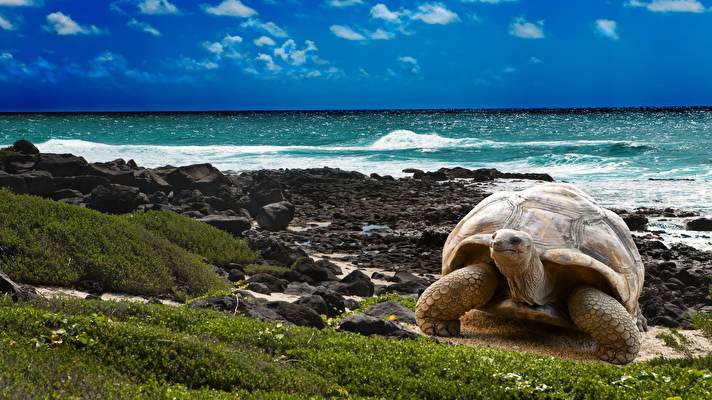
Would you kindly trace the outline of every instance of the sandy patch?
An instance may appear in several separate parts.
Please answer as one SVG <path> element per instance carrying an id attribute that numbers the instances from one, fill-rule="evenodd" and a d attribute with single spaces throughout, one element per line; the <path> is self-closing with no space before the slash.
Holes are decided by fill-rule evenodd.
<path id="1" fill-rule="evenodd" d="M 67 288 L 55 287 L 45 287 L 35 286 L 36 291 L 45 298 L 76 298 L 83 299 L 87 297 L 90 293 Z M 124 294 L 110 293 L 104 293 L 100 296 L 101 300 L 110 301 L 124 301 L 138 303 L 148 303 L 150 300 L 143 297 Z M 184 304 L 170 300 L 158 299 L 162 304 L 172 306 L 181 306 Z"/>
<path id="2" fill-rule="evenodd" d="M 436 338 L 436 340 L 451 344 L 477 346 L 541 354 L 576 360 L 597 360 L 594 354 L 596 343 L 586 334 L 579 332 L 528 321 L 505 319 L 477 311 L 471 311 L 462 318 L 462 337 L 456 338 Z M 674 358 L 683 358 L 688 355 L 667 346 L 657 335 L 662 332 L 668 332 L 668 328 L 654 326 L 647 332 L 642 333 L 642 340 L 640 352 L 635 362 L 643 362 L 657 357 Z M 689 353 L 694 356 L 712 354 L 712 340 L 706 337 L 698 330 L 679 330 L 689 341 Z"/>

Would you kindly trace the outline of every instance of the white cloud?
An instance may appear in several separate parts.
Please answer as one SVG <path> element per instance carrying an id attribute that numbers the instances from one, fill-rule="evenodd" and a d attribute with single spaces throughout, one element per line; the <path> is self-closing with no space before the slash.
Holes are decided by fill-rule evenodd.
<path id="1" fill-rule="evenodd" d="M 305 42 L 306 47 L 301 50 L 297 49 L 295 41 L 290 39 L 285 41 L 282 46 L 274 50 L 274 55 L 281 58 L 283 61 L 288 62 L 295 66 L 299 66 L 305 63 L 307 59 L 307 54 L 310 52 L 316 52 L 318 49 L 313 41 L 307 40 Z"/>
<path id="2" fill-rule="evenodd" d="M 7 19 L 1 15 L 0 16 L 0 29 L 5 30 L 14 30 L 15 28 L 14 24 L 13 24 Z"/>
<path id="3" fill-rule="evenodd" d="M 178 10 L 176 6 L 169 2 L 169 0 L 142 0 L 138 5 L 139 10 L 142 14 L 157 15 L 177 14 Z"/>
<path id="4" fill-rule="evenodd" d="M 618 40 L 619 36 L 617 32 L 617 22 L 613 20 L 605 19 L 597 19 L 595 22 L 595 29 L 597 33 L 603 36 L 614 40 Z"/>
<path id="5" fill-rule="evenodd" d="M 543 62 L 542 60 L 534 56 L 531 56 L 529 59 L 529 63 L 534 64 L 539 64 Z"/>
<path id="6" fill-rule="evenodd" d="M 333 7 L 340 8 L 363 4 L 363 0 L 328 0 L 328 4 Z"/>
<path id="7" fill-rule="evenodd" d="M 411 56 L 401 56 L 396 59 L 401 63 L 401 65 L 405 68 L 412 74 L 419 74 L 421 70 L 417 59 Z"/>
<path id="8" fill-rule="evenodd" d="M 18 7 L 21 6 L 29 6 L 38 5 L 32 0 L 0 0 L 0 6 Z"/>
<path id="9" fill-rule="evenodd" d="M 386 31 L 380 28 L 379 28 L 374 31 L 368 33 L 369 38 L 373 40 L 390 40 L 394 38 L 395 34 L 391 32 Z"/>
<path id="10" fill-rule="evenodd" d="M 634 7 L 645 8 L 652 12 L 657 12 L 661 13 L 674 12 L 701 13 L 705 12 L 705 7 L 699 0 L 653 0 L 649 2 L 645 2 L 637 0 L 630 0 L 624 5 L 628 7 Z"/>
<path id="11" fill-rule="evenodd" d="M 224 49 L 223 45 L 221 43 L 217 42 L 205 42 L 203 45 L 209 52 L 219 56 L 223 53 Z"/>
<path id="12" fill-rule="evenodd" d="M 503 73 L 510 74 L 517 72 L 517 69 L 513 67 L 509 66 L 508 66 L 502 69 L 502 71 Z"/>
<path id="13" fill-rule="evenodd" d="M 161 32 L 149 24 L 145 22 L 139 21 L 134 18 L 130 20 L 127 24 L 127 26 L 144 32 L 150 34 L 154 36 L 161 36 Z"/>
<path id="14" fill-rule="evenodd" d="M 174 64 L 176 67 L 190 71 L 214 70 L 219 68 L 219 65 L 213 61 L 204 59 L 205 60 L 198 60 L 191 58 L 186 57 L 179 60 L 177 60 Z"/>
<path id="15" fill-rule="evenodd" d="M 219 16 L 227 16 L 244 18 L 248 18 L 258 14 L 257 11 L 245 5 L 240 0 L 223 0 L 219 5 L 213 6 L 209 6 L 205 5 L 203 6 L 206 13 Z"/>
<path id="16" fill-rule="evenodd" d="M 263 53 L 259 53 L 255 60 L 262 61 L 265 63 L 265 66 L 269 71 L 273 72 L 277 72 L 281 70 L 282 68 L 274 62 L 271 56 L 267 54 Z"/>
<path id="17" fill-rule="evenodd" d="M 273 22 L 268 22 L 264 23 L 258 19 L 250 19 L 240 25 L 244 28 L 248 27 L 252 27 L 257 29 L 262 30 L 277 38 L 283 38 L 288 37 L 287 32 L 282 28 L 277 25 Z"/>
<path id="18" fill-rule="evenodd" d="M 458 15 L 454 12 L 448 9 L 442 3 L 427 3 L 418 6 L 418 11 L 411 16 L 412 19 L 419 20 L 427 24 L 434 24 L 445 25 L 459 21 Z"/>
<path id="19" fill-rule="evenodd" d="M 259 47 L 266 46 L 275 46 L 275 44 L 274 40 L 267 36 L 261 36 L 253 41 L 255 45 Z"/>
<path id="20" fill-rule="evenodd" d="M 371 8 L 370 13 L 371 17 L 375 19 L 382 19 L 387 21 L 391 21 L 391 22 L 399 20 L 400 16 L 400 13 L 395 11 L 390 10 L 384 3 L 379 3 Z"/>
<path id="21" fill-rule="evenodd" d="M 81 34 L 86 35 L 98 34 L 102 33 L 101 29 L 93 25 L 89 26 L 83 26 L 74 21 L 71 17 L 60 12 L 55 12 L 47 15 L 46 19 L 49 24 L 47 29 L 59 35 L 65 36 L 66 35 L 77 35 Z"/>
<path id="22" fill-rule="evenodd" d="M 336 36 L 343 39 L 354 41 L 362 41 L 366 39 L 365 36 L 355 31 L 348 26 L 340 25 L 332 25 L 329 30 Z"/>
<path id="23" fill-rule="evenodd" d="M 542 39 L 545 37 L 543 29 L 544 21 L 528 22 L 525 18 L 519 17 L 514 19 L 510 26 L 510 35 L 521 38 L 528 39 Z"/>
<path id="24" fill-rule="evenodd" d="M 231 35 L 227 34 L 220 42 L 210 42 L 208 41 L 203 43 L 203 47 L 209 52 L 215 55 L 218 59 L 222 57 L 233 58 L 233 59 L 242 58 L 243 56 L 238 50 L 237 45 L 243 42 L 243 38 L 237 35 Z"/>

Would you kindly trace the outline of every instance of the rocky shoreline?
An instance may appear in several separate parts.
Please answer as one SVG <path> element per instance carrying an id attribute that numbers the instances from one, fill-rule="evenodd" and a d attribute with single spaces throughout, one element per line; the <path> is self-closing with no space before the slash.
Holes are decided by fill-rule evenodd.
<path id="1" fill-rule="evenodd" d="M 29 142 L 19 141 L 13 147 L 0 151 L 0 185 L 18 193 L 32 194 L 109 213 L 121 213 L 144 210 L 168 210 L 198 219 L 234 234 L 248 238 L 252 247 L 260 251 L 263 265 L 275 267 L 247 276 L 242 265 L 218 266 L 220 272 L 233 281 L 246 280 L 248 285 L 241 298 L 209 298 L 193 303 L 193 307 L 213 307 L 265 319 L 276 319 L 298 324 L 320 327 L 324 323 L 314 318 L 324 311 L 326 315 L 335 315 L 355 306 L 353 299 L 391 292 L 415 298 L 439 275 L 442 244 L 455 224 L 494 189 L 496 179 L 530 179 L 538 181 L 553 181 L 549 175 L 504 173 L 491 169 L 469 170 L 463 168 L 443 169 L 433 172 L 406 170 L 413 177 L 397 178 L 326 168 L 248 171 L 239 173 L 221 172 L 209 164 L 176 167 L 142 168 L 132 161 L 117 160 L 103 163 L 90 163 L 74 155 L 42 154 Z M 645 285 L 640 301 L 643 313 L 652 325 L 692 328 L 689 317 L 695 311 L 712 312 L 712 300 L 708 298 L 712 274 L 712 252 L 704 252 L 683 244 L 665 244 L 659 238 L 659 232 L 647 231 L 647 218 L 663 216 L 690 218 L 688 229 L 709 230 L 709 220 L 685 210 L 663 209 L 616 210 L 636 234 L 635 239 L 646 267 Z M 343 329 L 408 337 L 401 329 L 363 317 L 350 319 Z M 295 303 L 263 301 L 249 293 L 286 293 L 301 296 Z M 345 274 L 334 261 L 346 261 L 358 269 Z M 314 260 L 314 255 L 324 255 L 321 260 Z"/>

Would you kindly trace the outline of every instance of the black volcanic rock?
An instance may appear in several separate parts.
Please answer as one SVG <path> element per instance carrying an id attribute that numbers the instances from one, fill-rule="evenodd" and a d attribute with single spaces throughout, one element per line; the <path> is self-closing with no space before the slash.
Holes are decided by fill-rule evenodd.
<path id="1" fill-rule="evenodd" d="M 712 231 L 712 218 L 698 218 L 691 220 L 686 223 L 686 227 L 688 230 L 699 231 Z"/>
<path id="2" fill-rule="evenodd" d="M 9 149 L 9 150 L 28 155 L 35 155 L 40 153 L 35 145 L 29 141 L 24 139 L 20 139 L 13 144 Z"/>
<path id="3" fill-rule="evenodd" d="M 392 322 L 367 315 L 361 314 L 356 314 L 345 317 L 341 322 L 338 329 L 342 331 L 346 331 L 358 333 L 367 336 L 376 335 L 400 338 L 416 338 L 418 335 L 412 332 L 408 331 L 402 329 Z"/>
<path id="4" fill-rule="evenodd" d="M 294 217 L 295 211 L 294 205 L 287 201 L 280 201 L 280 202 L 268 204 L 260 208 L 255 217 L 255 219 L 261 228 L 271 231 L 276 231 L 285 230 Z"/>
<path id="5" fill-rule="evenodd" d="M 147 196 L 136 188 L 117 184 L 99 186 L 92 191 L 87 198 L 87 207 L 107 213 L 118 214 L 131 212 L 137 209 L 139 205 L 148 204 L 149 201 Z"/>
<path id="6" fill-rule="evenodd" d="M 247 230 L 251 229 L 251 223 L 248 218 L 233 216 L 213 215 L 210 215 L 200 218 L 200 221 L 207 223 L 217 228 L 238 236 L 243 234 Z"/>

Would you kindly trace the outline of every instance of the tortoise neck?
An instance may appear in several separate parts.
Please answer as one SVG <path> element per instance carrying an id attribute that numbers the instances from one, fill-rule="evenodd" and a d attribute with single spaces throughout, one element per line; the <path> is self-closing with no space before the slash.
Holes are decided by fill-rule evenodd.
<path id="1" fill-rule="evenodd" d="M 500 269 L 507 279 L 512 299 L 532 305 L 543 305 L 547 303 L 550 293 L 550 289 L 549 278 L 546 273 L 545 269 L 536 252 L 532 251 L 528 256 L 518 260 L 518 265 L 513 265 L 509 268 Z"/>

